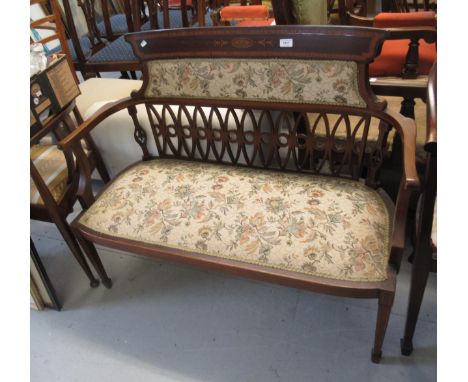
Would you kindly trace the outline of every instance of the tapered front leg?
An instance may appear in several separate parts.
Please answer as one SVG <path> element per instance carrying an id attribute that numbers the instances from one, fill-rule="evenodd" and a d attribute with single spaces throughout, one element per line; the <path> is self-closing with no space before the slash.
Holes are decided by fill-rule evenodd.
<path id="1" fill-rule="evenodd" d="M 378 308 L 376 328 L 375 337 L 374 347 L 372 350 L 372 362 L 379 363 L 381 359 L 382 355 L 382 347 L 392 307 L 394 299 L 394 292 L 385 291 L 381 291 L 378 302 Z"/>
<path id="2" fill-rule="evenodd" d="M 55 217 L 53 220 L 73 255 L 85 273 L 88 278 L 90 282 L 90 285 L 93 289 L 99 285 L 99 281 L 95 278 L 82 252 L 70 227 L 65 219 L 61 217 Z"/>
<path id="3" fill-rule="evenodd" d="M 112 281 L 108 276 L 95 247 L 93 243 L 84 238 L 78 230 L 74 229 L 75 236 L 76 236 L 84 252 L 94 267 L 96 271 L 101 279 L 102 283 L 106 288 L 110 289 L 112 286 Z"/>

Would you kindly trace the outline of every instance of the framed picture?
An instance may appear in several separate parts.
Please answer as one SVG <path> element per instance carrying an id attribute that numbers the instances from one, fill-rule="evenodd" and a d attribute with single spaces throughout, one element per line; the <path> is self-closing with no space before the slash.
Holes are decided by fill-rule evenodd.
<path id="1" fill-rule="evenodd" d="M 32 239 L 30 237 L 30 302 L 31 308 L 41 310 L 46 307 L 58 310 L 62 309 L 57 297 L 53 286 L 47 274 L 38 254 Z"/>

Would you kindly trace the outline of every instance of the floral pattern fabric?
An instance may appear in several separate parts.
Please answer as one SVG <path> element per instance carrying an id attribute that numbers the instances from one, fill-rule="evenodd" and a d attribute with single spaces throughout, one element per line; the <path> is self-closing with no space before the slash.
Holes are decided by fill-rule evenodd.
<path id="1" fill-rule="evenodd" d="M 144 95 L 148 97 L 155 97 L 238 100 L 316 104 L 343 105 L 362 108 L 366 105 L 359 92 L 357 82 L 357 66 L 355 62 L 347 61 L 303 60 L 281 59 L 276 60 L 254 59 L 182 59 L 180 60 L 155 60 L 148 62 L 149 84 Z"/>
<path id="2" fill-rule="evenodd" d="M 81 217 L 79 223 L 99 233 L 185 250 L 189 252 L 231 259 L 247 263 L 329 278 L 354 281 L 380 281 L 386 279 L 389 253 L 389 214 L 380 194 L 357 181 L 304 174 L 295 174 L 168 159 L 158 159 L 138 164 L 121 174 Z"/>

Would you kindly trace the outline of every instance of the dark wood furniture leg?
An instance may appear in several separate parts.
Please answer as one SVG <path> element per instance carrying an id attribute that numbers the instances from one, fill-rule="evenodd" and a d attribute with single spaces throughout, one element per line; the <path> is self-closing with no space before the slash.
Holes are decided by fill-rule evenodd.
<path id="1" fill-rule="evenodd" d="M 381 292 L 378 301 L 378 308 L 376 329 L 375 336 L 374 348 L 372 350 L 372 354 L 371 358 L 373 363 L 379 363 L 381 359 L 382 355 L 382 347 L 393 303 L 394 297 L 394 293 L 390 292 Z"/>
<path id="2" fill-rule="evenodd" d="M 79 230 L 74 229 L 74 233 L 77 239 L 80 243 L 83 250 L 89 260 L 93 265 L 101 280 L 104 286 L 109 289 L 112 287 L 112 280 L 108 276 L 98 254 L 94 245 L 94 244 L 87 240 L 80 234 Z"/>
<path id="3" fill-rule="evenodd" d="M 419 251 L 417 249 L 414 261 L 412 271 L 410 291 L 407 316 L 404 335 L 400 342 L 401 350 L 401 354 L 407 356 L 411 355 L 413 348 L 413 344 L 412 342 L 419 313 L 426 286 L 431 265 L 431 259 L 427 256 L 418 256 Z"/>
<path id="4" fill-rule="evenodd" d="M 90 285 L 93 289 L 99 285 L 99 280 L 95 278 L 88 264 L 85 259 L 75 238 L 68 224 L 65 219 L 61 217 L 53 217 L 53 220 L 71 251 L 73 255 L 80 265 L 89 279 L 90 281 Z"/>

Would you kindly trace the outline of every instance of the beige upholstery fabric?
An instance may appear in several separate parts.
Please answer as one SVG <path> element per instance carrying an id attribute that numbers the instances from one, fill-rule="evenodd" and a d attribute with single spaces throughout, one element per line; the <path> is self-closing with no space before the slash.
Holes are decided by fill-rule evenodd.
<path id="1" fill-rule="evenodd" d="M 49 189 L 55 201 L 59 202 L 66 188 L 68 178 L 67 167 L 64 154 L 54 145 L 33 145 L 30 150 L 30 157 L 44 182 Z M 44 203 L 35 184 L 30 177 L 30 204 L 44 204 Z"/>
<path id="2" fill-rule="evenodd" d="M 299 24 L 306 25 L 324 25 L 328 23 L 327 8 L 327 0 L 292 0 L 293 10 L 295 14 L 297 20 Z"/>
<path id="3" fill-rule="evenodd" d="M 178 60 L 156 60 L 148 62 L 150 81 L 146 91 L 146 97 L 161 97 L 176 98 L 181 97 L 201 99 L 247 100 L 271 102 L 284 102 L 314 104 L 345 105 L 361 108 L 367 106 L 359 93 L 357 82 L 357 66 L 355 62 L 347 61 L 301 60 L 279 59 L 275 60 L 253 59 L 182 59 Z"/>
<path id="4" fill-rule="evenodd" d="M 134 166 L 115 179 L 112 184 L 82 216 L 78 222 L 98 233 L 181 249 L 194 253 L 198 253 L 307 274 L 351 281 L 377 281 L 386 279 L 389 250 L 389 214 L 380 194 L 356 181 L 298 174 L 290 174 L 168 159 L 157 159 Z"/>
<path id="5" fill-rule="evenodd" d="M 83 115 L 89 110 L 91 106 L 97 102 L 102 102 L 120 99 L 129 96 L 133 90 L 141 89 L 142 81 L 138 80 L 117 79 L 109 78 L 91 78 L 79 84 L 81 95 L 77 97 L 76 102 L 78 108 Z"/>

